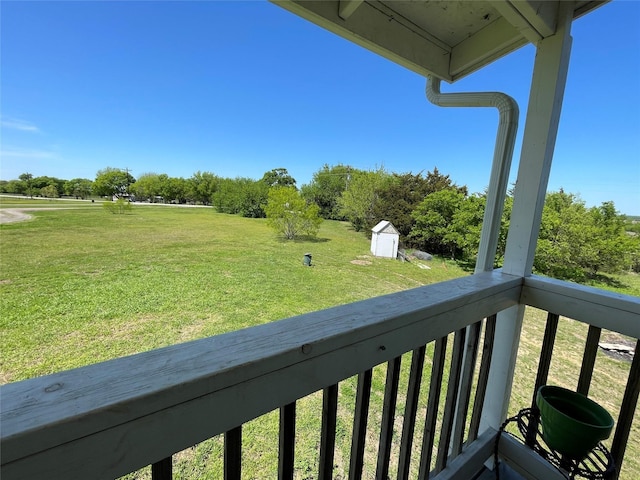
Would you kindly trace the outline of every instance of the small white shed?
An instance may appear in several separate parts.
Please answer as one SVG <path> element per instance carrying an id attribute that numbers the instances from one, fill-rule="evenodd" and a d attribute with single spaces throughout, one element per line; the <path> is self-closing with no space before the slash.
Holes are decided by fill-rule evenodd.
<path id="1" fill-rule="evenodd" d="M 396 258 L 398 253 L 399 233 L 391 222 L 382 220 L 372 229 L 371 250 L 372 254 L 377 257 Z"/>

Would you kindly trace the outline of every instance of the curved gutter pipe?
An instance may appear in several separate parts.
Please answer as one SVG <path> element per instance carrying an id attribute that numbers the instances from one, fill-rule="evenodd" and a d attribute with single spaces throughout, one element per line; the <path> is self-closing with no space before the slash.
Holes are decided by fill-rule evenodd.
<path id="1" fill-rule="evenodd" d="M 441 94 L 440 89 L 441 80 L 428 75 L 426 86 L 426 95 L 429 101 L 437 106 L 450 107 L 496 107 L 499 112 L 499 123 L 483 221 L 479 249 L 475 269 L 475 273 L 493 270 L 509 174 L 517 131 L 519 110 L 516 101 L 506 94 L 497 92 L 455 93 Z M 475 363 L 474 359 L 478 346 L 480 331 L 479 323 L 467 327 L 464 344 L 462 367 L 454 416 L 453 434 L 450 445 L 452 458 L 460 453 L 466 418 L 466 406 L 469 400 L 470 389 Z"/>
<path id="2" fill-rule="evenodd" d="M 498 92 L 440 93 L 440 79 L 428 76 L 426 86 L 426 95 L 429 101 L 435 105 L 445 107 L 496 107 L 499 112 L 499 122 L 488 190 L 478 255 L 476 263 L 475 272 L 489 271 L 493 269 L 497 247 L 501 221 L 518 124 L 519 109 L 515 100 L 506 94 Z"/>

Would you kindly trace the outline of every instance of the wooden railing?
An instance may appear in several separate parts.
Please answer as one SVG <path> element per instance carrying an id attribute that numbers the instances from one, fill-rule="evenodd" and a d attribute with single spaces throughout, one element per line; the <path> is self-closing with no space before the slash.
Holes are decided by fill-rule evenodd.
<path id="1" fill-rule="evenodd" d="M 172 455 L 218 434 L 224 436 L 224 478 L 240 479 L 243 466 L 243 425 L 270 411 L 279 411 L 279 429 L 271 440 L 278 445 L 277 478 L 288 479 L 295 475 L 296 419 L 300 399 L 315 392 L 323 392 L 317 469 L 312 478 L 331 478 L 334 472 L 337 416 L 341 384 L 356 375 L 357 383 L 347 470 L 350 478 L 439 478 L 471 478 L 493 454 L 495 431 L 478 432 L 490 364 L 495 314 L 520 302 L 633 337 L 640 338 L 640 303 L 635 299 L 539 278 L 524 279 L 493 271 L 296 317 L 264 325 L 4 386 L 0 389 L 2 478 L 115 478 L 151 465 L 153 479 L 172 479 Z M 638 395 L 638 360 L 635 356 L 611 450 L 621 459 Z M 378 368 L 387 372 L 380 412 L 372 412 L 372 379 Z M 578 389 L 589 389 L 588 372 L 593 370 L 595 332 L 590 334 Z M 512 461 L 536 463 L 542 473 L 546 467 L 534 455 L 515 453 L 507 441 L 501 453 Z M 370 448 L 372 427 L 377 428 L 376 466 L 365 465 L 365 447 Z M 399 378 L 403 362 L 409 364 L 407 379 L 401 392 Z M 403 408 L 402 427 L 393 427 L 398 418 L 397 408 Z M 428 399 L 424 399 L 423 376 L 428 382 Z M 371 425 L 371 417 L 380 415 L 379 425 Z M 544 360 L 538 381 L 544 381 Z M 552 478 L 545 472 L 531 478 Z M 478 355 L 482 358 L 477 370 L 474 365 Z M 422 375 L 426 363 L 432 372 Z"/>
<path id="2" fill-rule="evenodd" d="M 635 354 L 630 366 L 619 411 L 612 412 L 616 425 L 610 447 L 610 451 L 615 467 L 615 479 L 623 469 L 623 462 L 640 391 L 640 355 L 637 354 L 640 341 L 640 299 L 541 277 L 534 276 L 525 279 L 521 298 L 521 302 L 548 312 L 534 387 L 532 389 L 531 407 L 535 407 L 535 394 L 540 386 L 547 384 L 551 365 L 560 317 L 575 320 L 589 325 L 575 386 L 566 385 L 588 397 L 594 378 L 594 369 L 602 331 L 604 329 L 635 339 Z M 524 474 L 531 474 L 532 469 L 530 465 L 518 467 L 517 460 L 514 466 Z M 610 397 L 615 394 L 606 378 L 605 383 Z M 533 478 L 550 478 L 549 473 L 533 475 Z M 505 455 L 509 461 L 510 446 L 507 442 Z M 533 441 L 530 437 L 527 442 Z"/>
<path id="3" fill-rule="evenodd" d="M 388 364 L 380 432 L 377 477 L 387 478 L 398 387 L 398 373 L 403 353 L 412 352 L 412 365 L 405 411 L 399 476 L 407 479 L 416 414 L 416 401 L 427 344 L 435 342 L 434 363 L 420 469 L 424 477 L 431 466 L 431 449 L 436 442 L 435 468 L 442 471 L 461 451 L 465 436 L 467 411 L 472 392 L 472 369 L 464 369 L 467 326 L 477 332 L 481 320 L 518 303 L 523 279 L 494 271 L 296 317 L 240 331 L 135 355 L 2 387 L 1 438 L 2 478 L 115 478 L 151 464 L 154 478 L 171 478 L 171 455 L 213 436 L 225 433 L 225 478 L 240 478 L 242 463 L 242 424 L 273 410 L 280 409 L 278 478 L 293 478 L 296 400 L 317 391 L 324 391 L 319 477 L 331 479 L 338 382 L 358 374 L 352 454 L 349 468 L 353 478 L 357 478 L 364 462 L 362 456 L 369 406 L 371 371 L 377 365 Z M 441 379 L 444 371 L 446 339 L 451 334 L 455 335 L 442 427 L 436 428 Z M 477 435 L 477 420 L 483 399 L 477 398 L 470 437 Z M 484 445 L 484 457 L 477 462 L 478 467 L 489 454 L 491 435 L 477 445 Z M 448 456 L 448 444 L 454 447 Z"/>

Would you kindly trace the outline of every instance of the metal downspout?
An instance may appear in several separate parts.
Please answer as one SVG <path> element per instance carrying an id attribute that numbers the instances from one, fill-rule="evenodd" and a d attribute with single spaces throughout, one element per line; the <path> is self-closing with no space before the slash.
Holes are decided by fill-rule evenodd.
<path id="1" fill-rule="evenodd" d="M 451 93 L 441 94 L 440 89 L 440 79 L 428 76 L 426 86 L 426 95 L 429 101 L 435 105 L 445 107 L 496 107 L 499 112 L 499 122 L 488 190 L 478 255 L 476 263 L 475 272 L 489 271 L 493 268 L 497 247 L 501 220 L 517 130 L 519 111 L 516 101 L 508 95 L 498 92 L 477 92 Z"/>
<path id="2" fill-rule="evenodd" d="M 493 270 L 500 231 L 501 219 L 503 210 L 518 124 L 519 109 L 517 103 L 511 96 L 498 92 L 440 93 L 440 79 L 428 76 L 426 86 L 426 95 L 429 101 L 435 105 L 445 107 L 496 107 L 499 112 L 499 122 L 489 183 L 478 254 L 475 269 L 476 273 Z M 467 411 L 480 334 L 480 323 L 466 328 L 462 368 L 455 408 L 453 429 L 450 446 L 450 460 L 461 454 L 461 448 L 467 415 Z"/>

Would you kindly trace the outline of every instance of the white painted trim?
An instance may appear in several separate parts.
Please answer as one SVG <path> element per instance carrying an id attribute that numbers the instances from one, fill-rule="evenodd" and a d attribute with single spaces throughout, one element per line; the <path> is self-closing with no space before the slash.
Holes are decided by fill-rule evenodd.
<path id="1" fill-rule="evenodd" d="M 499 13 L 505 19 L 519 31 L 531 43 L 535 44 L 543 38 L 543 37 L 528 21 L 511 2 L 503 0 L 490 0 L 489 2 Z"/>
<path id="2" fill-rule="evenodd" d="M 407 68 L 423 76 L 433 74 L 450 81 L 449 69 L 450 47 L 430 34 L 414 25 L 404 25 L 401 17 L 391 22 L 383 4 L 378 4 L 377 8 L 364 2 L 358 7 L 357 12 L 346 19 L 342 19 L 339 14 L 340 2 L 333 0 L 314 1 L 292 0 L 272 0 L 273 3 L 344 38 Z"/>
<path id="3" fill-rule="evenodd" d="M 468 446 L 464 448 L 462 452 L 436 476 L 432 480 L 468 480 L 472 478 L 481 471 L 486 460 L 493 456 L 497 431 L 492 429 L 488 429 Z"/>
<path id="4" fill-rule="evenodd" d="M 556 468 L 532 450 L 517 441 L 508 434 L 502 434 L 499 443 L 499 455 L 511 468 L 529 480 L 566 480 L 566 477 Z"/>
<path id="5" fill-rule="evenodd" d="M 349 18 L 357 9 L 363 2 L 365 0 L 339 0 L 339 17 L 345 20 Z"/>
<path id="6" fill-rule="evenodd" d="M 457 80 L 502 57 L 528 43 L 521 33 L 505 19 L 501 17 L 494 21 L 478 32 L 464 40 L 452 48 L 450 67 L 448 72 L 452 79 Z"/>
<path id="7" fill-rule="evenodd" d="M 557 34 L 538 43 L 529 100 L 522 149 L 507 242 L 503 271 L 523 277 L 530 275 L 532 267 L 557 132 L 569 63 L 571 42 L 570 33 L 574 2 L 562 2 L 559 9 Z M 494 347 L 480 431 L 488 427 L 498 429 L 507 414 L 525 305 L 518 305 L 498 314 Z"/>
<path id="8" fill-rule="evenodd" d="M 549 278 L 533 276 L 525 278 L 524 286 L 521 297 L 522 303 L 605 329 L 613 331 L 636 338 L 640 338 L 640 298 L 606 291 Z"/>
<path id="9" fill-rule="evenodd" d="M 515 188 L 514 201 L 508 236 L 503 271 L 516 275 L 527 276 L 531 273 L 547 186 L 553 156 L 567 75 L 572 41 L 570 35 L 572 2 L 563 2 L 561 9 L 564 20 L 556 35 L 543 40 L 538 44 L 531 87 L 517 180 Z"/>
<path id="10" fill-rule="evenodd" d="M 535 44 L 542 39 L 554 34 L 556 29 L 556 21 L 558 6 L 558 1 L 540 0 L 531 1 L 529 0 L 490 0 L 489 3 L 524 36 L 533 44 Z"/>
<path id="11" fill-rule="evenodd" d="M 553 35 L 556 31 L 556 26 L 558 11 L 558 2 L 546 0 L 507 0 L 538 33 L 543 37 L 547 37 Z"/>

